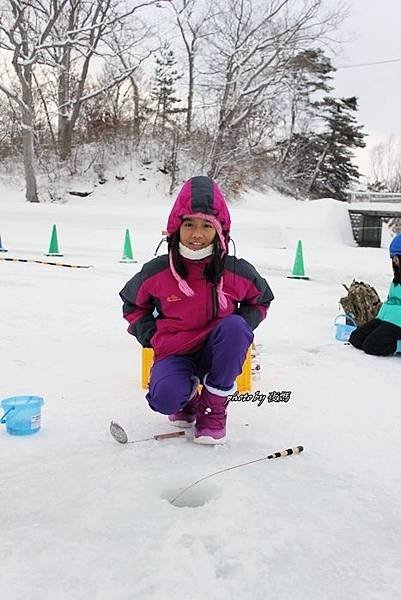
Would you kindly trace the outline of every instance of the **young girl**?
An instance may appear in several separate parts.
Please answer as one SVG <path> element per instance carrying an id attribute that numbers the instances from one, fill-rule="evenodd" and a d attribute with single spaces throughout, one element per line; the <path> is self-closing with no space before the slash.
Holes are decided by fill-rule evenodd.
<path id="1" fill-rule="evenodd" d="M 368 354 L 384 356 L 396 353 L 398 339 L 401 340 L 401 234 L 399 234 L 392 239 L 389 249 L 394 275 L 393 281 L 390 286 L 387 301 L 383 303 L 376 318 L 375 318 L 354 330 L 351 335 L 349 340 L 352 345 L 359 349 L 363 349 Z"/>
<path id="2" fill-rule="evenodd" d="M 265 317 L 273 295 L 267 283 L 250 263 L 227 254 L 230 232 L 230 215 L 223 195 L 216 183 L 206 176 L 197 176 L 186 182 L 178 195 L 168 219 L 168 254 L 152 259 L 128 282 L 120 293 L 123 303 L 123 316 L 129 323 L 128 331 L 145 347 L 152 347 L 155 355 L 146 399 L 153 410 L 168 415 L 171 423 L 180 427 L 188 427 L 195 423 L 194 442 L 202 444 L 223 444 L 226 439 L 226 398 L 236 390 L 235 379 L 241 372 L 248 348 L 253 340 L 253 331 Z M 201 381 L 203 385 L 200 395 L 197 388 Z"/>

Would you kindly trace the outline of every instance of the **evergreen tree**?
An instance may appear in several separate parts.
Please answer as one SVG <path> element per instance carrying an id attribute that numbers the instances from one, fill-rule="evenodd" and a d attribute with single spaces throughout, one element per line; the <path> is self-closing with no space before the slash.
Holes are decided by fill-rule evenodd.
<path id="1" fill-rule="evenodd" d="M 332 79 L 335 69 L 332 65 L 330 60 L 321 49 L 308 49 L 298 54 L 289 61 L 287 82 L 289 110 L 288 136 L 281 145 L 283 152 L 280 162 L 284 165 L 294 143 L 294 136 L 301 134 L 309 129 L 319 109 L 319 99 L 315 98 L 316 94 L 330 93 L 332 89 L 328 82 Z"/>
<path id="2" fill-rule="evenodd" d="M 288 109 L 286 121 L 286 137 L 276 144 L 276 163 L 278 163 L 280 186 L 287 192 L 305 193 L 309 182 L 312 178 L 319 154 L 319 148 L 313 138 L 313 130 L 320 114 L 323 95 L 331 92 L 332 88 L 329 84 L 335 70 L 329 59 L 320 48 L 303 50 L 289 61 L 286 80 Z"/>
<path id="3" fill-rule="evenodd" d="M 360 178 L 359 170 L 353 163 L 353 149 L 366 147 L 364 140 L 365 134 L 361 132 L 363 126 L 358 125 L 354 114 L 357 110 L 357 97 L 339 98 L 339 99 L 327 96 L 323 100 L 321 104 L 324 127 L 323 131 L 314 135 L 311 141 L 314 147 L 314 153 L 318 152 L 316 164 L 308 186 L 308 192 L 314 195 L 331 195 L 342 200 L 346 200 L 346 192 L 352 182 Z"/>
<path id="4" fill-rule="evenodd" d="M 309 49 L 296 55 L 289 63 L 290 71 L 288 79 L 290 114 L 287 137 L 277 144 L 276 160 L 281 171 L 281 177 L 288 189 L 313 196 L 330 195 L 340 199 L 346 199 L 345 193 L 351 182 L 359 178 L 358 168 L 352 163 L 354 148 L 365 146 L 363 128 L 357 125 L 355 114 L 358 100 L 354 97 L 337 99 L 329 95 L 332 90 L 329 82 L 335 69 L 321 49 Z"/>
<path id="5" fill-rule="evenodd" d="M 149 110 L 155 113 L 155 118 L 154 125 L 156 130 L 158 122 L 160 125 L 162 138 L 164 136 L 167 123 L 171 121 L 171 115 L 175 115 L 179 113 L 185 112 L 186 109 L 177 106 L 182 100 L 176 96 L 176 82 L 182 77 L 175 68 L 177 63 L 173 52 L 168 42 L 164 42 L 160 48 L 159 55 L 156 59 L 156 63 L 154 81 L 152 88 L 151 95 L 155 107 Z"/>

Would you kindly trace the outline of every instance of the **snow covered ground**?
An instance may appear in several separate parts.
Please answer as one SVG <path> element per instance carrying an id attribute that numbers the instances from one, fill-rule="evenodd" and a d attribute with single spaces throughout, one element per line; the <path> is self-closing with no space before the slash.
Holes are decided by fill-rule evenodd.
<path id="1" fill-rule="evenodd" d="M 107 432 L 111 418 L 123 424 L 133 440 L 172 430 L 165 418 L 148 409 L 140 386 L 140 351 L 133 337 L 126 335 L 118 292 L 139 267 L 152 257 L 171 204 L 163 174 L 148 170 L 147 181 L 139 183 L 136 171 L 123 182 L 107 183 L 86 199 L 71 197 L 67 204 L 25 204 L 23 194 L 0 183 L 0 234 L 8 253 L 0 256 L 45 259 L 52 223 L 57 223 L 63 262 L 95 266 L 82 270 L 0 260 L 0 398 L 30 393 L 44 396 L 41 431 L 33 437 L 13 437 L 0 430 L 1 479 L 0 484 L 0 596 L 8 600 L 122 600 L 141 599 L 297 600 L 392 600 L 400 597 L 401 529 L 400 503 L 401 405 L 397 378 L 401 370 L 401 357 L 373 358 L 335 340 L 333 322 L 339 311 L 338 300 L 353 277 L 372 283 L 384 299 L 392 274 L 386 249 L 358 248 L 353 243 L 346 205 L 329 199 L 303 203 L 271 194 L 252 193 L 231 209 L 237 253 L 253 262 L 269 282 L 276 296 L 265 322 L 256 330 L 256 343 L 260 345 L 262 369 L 254 388 L 263 392 L 291 390 L 288 403 L 231 404 L 229 419 L 229 442 L 223 447 L 200 447 L 188 438 L 120 446 Z M 216 471 L 298 444 L 305 446 L 303 455 L 262 462 L 224 473 L 194 487 L 178 508 L 168 501 L 184 487 Z M 305 267 L 311 281 L 289 280 L 297 239 L 303 240 Z M 138 264 L 120 264 L 125 227 L 130 228 Z"/>

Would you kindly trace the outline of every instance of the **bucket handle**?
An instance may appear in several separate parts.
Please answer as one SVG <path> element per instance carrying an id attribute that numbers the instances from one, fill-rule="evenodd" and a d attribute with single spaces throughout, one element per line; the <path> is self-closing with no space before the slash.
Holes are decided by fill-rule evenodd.
<path id="1" fill-rule="evenodd" d="M 16 406 L 12 406 L 4 413 L 0 420 L 1 425 L 2 424 L 6 423 L 6 421 L 5 417 L 12 411 L 16 409 Z M 30 396 L 29 395 L 28 400 L 21 406 L 24 406 L 28 404 L 32 401 L 32 397 Z"/>
<path id="2" fill-rule="evenodd" d="M 351 320 L 353 325 L 356 327 L 358 327 L 357 323 L 355 321 L 351 315 L 344 313 L 340 313 L 336 318 L 334 322 L 334 326 L 335 325 L 339 324 L 337 322 L 339 318 L 344 317 L 347 319 Z"/>
<path id="3" fill-rule="evenodd" d="M 15 406 L 12 406 L 3 414 L 0 420 L 1 425 L 2 424 L 6 423 L 6 419 L 5 418 L 11 411 L 15 410 Z"/>

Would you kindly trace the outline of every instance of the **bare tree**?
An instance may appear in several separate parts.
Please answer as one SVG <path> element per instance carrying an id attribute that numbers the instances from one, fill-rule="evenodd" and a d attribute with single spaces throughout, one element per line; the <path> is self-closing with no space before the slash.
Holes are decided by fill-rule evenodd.
<path id="1" fill-rule="evenodd" d="M 0 94 L 0 155 L 2 159 L 14 153 L 19 146 L 22 152 L 21 121 L 20 108 L 6 93 Z M 0 73 L 1 71 L 4 86 L 6 79 L 10 82 L 7 86 L 12 89 L 16 86 L 18 90 L 18 82 L 16 79 L 15 73 L 10 75 L 10 70 L 4 60 L 0 63 Z"/>
<path id="2" fill-rule="evenodd" d="M 209 71 L 209 87 L 215 91 L 219 107 L 217 130 L 210 156 L 210 175 L 217 176 L 221 169 L 221 160 L 225 153 L 226 142 L 231 145 L 233 136 L 266 101 L 268 97 L 280 92 L 292 57 L 306 44 L 322 36 L 324 32 L 337 24 L 339 13 L 325 16 L 320 15 L 321 0 L 302 0 L 298 1 L 280 0 L 270 0 L 260 3 L 253 0 L 220 0 L 216 4 L 219 10 L 214 18 L 215 34 L 210 41 L 212 62 Z"/>
<path id="3" fill-rule="evenodd" d="M 370 152 L 370 167 L 372 183 L 370 187 L 378 191 L 384 191 L 397 193 L 401 192 L 401 138 L 392 134 L 386 141 L 375 145 Z"/>
<path id="4" fill-rule="evenodd" d="M 141 69 L 142 65 L 159 49 L 160 45 L 158 40 L 153 41 L 155 38 L 155 34 L 151 26 L 137 18 L 134 22 L 127 24 L 123 29 L 113 30 L 112 35 L 107 38 L 106 42 L 112 52 L 112 56 L 110 64 L 116 70 L 116 61 L 122 66 L 125 72 L 130 72 L 127 79 L 131 87 L 133 106 L 133 133 L 138 142 L 141 134 L 141 95 L 140 91 Z"/>
<path id="5" fill-rule="evenodd" d="M 32 202 L 39 202 L 34 164 L 34 116 L 33 85 L 34 69 L 36 64 L 43 62 L 43 51 L 59 17 L 63 10 L 67 0 L 51 0 L 51 9 L 47 15 L 43 13 L 41 0 L 32 0 L 29 4 L 20 0 L 3 0 L 0 24 L 0 47 L 13 55 L 11 61 L 19 83 L 19 89 L 11 88 L 0 82 L 0 88 L 18 108 L 21 116 L 24 164 L 26 187 L 26 200 Z"/>
<path id="6" fill-rule="evenodd" d="M 132 0 L 128 3 L 124 0 L 69 0 L 62 28 L 57 31 L 59 41 L 48 48 L 53 61 L 58 65 L 58 141 L 60 157 L 65 160 L 71 153 L 73 132 L 83 103 L 105 92 L 133 75 L 139 63 L 127 64 L 128 54 L 122 61 L 123 68 L 118 70 L 105 86 L 87 93 L 85 88 L 93 59 L 110 60 L 116 56 L 122 56 L 120 48 L 113 48 L 110 40 L 119 38 L 116 33 L 142 8 L 161 4 L 169 0 Z"/>
<path id="7" fill-rule="evenodd" d="M 195 0 L 177 0 L 171 3 L 171 7 L 174 12 L 175 18 L 186 52 L 188 65 L 188 82 L 187 101 L 186 130 L 187 134 L 191 134 L 193 115 L 193 110 L 195 79 L 195 62 L 200 43 L 203 39 L 208 37 L 211 33 L 209 25 L 213 14 L 213 4 L 207 3 L 201 3 L 201 7 L 199 7 L 200 3 Z"/>

